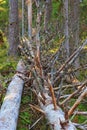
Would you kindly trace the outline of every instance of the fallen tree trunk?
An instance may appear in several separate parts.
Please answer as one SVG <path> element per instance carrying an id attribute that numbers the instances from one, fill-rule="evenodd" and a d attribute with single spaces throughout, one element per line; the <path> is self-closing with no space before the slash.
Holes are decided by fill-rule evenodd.
<path id="1" fill-rule="evenodd" d="M 60 107 L 56 104 L 57 105 L 53 105 L 55 104 L 53 100 L 54 96 L 53 98 L 48 95 L 48 93 L 43 93 L 44 97 L 44 99 L 43 98 L 43 96 L 41 95 L 39 95 L 40 99 L 43 99 L 42 100 L 44 100 L 44 104 L 41 102 L 41 100 L 40 100 L 40 103 L 41 108 L 43 111 L 49 123 L 51 130 L 76 130 L 76 129 L 72 122 L 66 117 L 66 113 L 64 113 Z"/>
<path id="2" fill-rule="evenodd" d="M 18 117 L 20 105 L 22 92 L 23 88 L 23 84 L 24 84 L 23 78 L 25 70 L 25 67 L 22 61 L 19 61 L 18 65 L 17 66 L 17 72 L 14 76 L 11 82 L 8 87 L 7 92 L 2 105 L 1 107 L 0 114 L 0 130 L 16 130 Z"/>

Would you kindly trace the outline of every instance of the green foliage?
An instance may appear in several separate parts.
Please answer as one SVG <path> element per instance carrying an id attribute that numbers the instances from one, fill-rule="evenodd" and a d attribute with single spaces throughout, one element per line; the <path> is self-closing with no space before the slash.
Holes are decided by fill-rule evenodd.
<path id="1" fill-rule="evenodd" d="M 27 130 L 29 125 L 31 122 L 30 120 L 31 114 L 29 110 L 29 107 L 26 106 L 26 110 L 25 108 L 24 111 L 21 111 L 19 117 L 19 121 L 17 130 Z"/>
<path id="2" fill-rule="evenodd" d="M 0 47 L 0 72 L 3 72 L 4 71 L 13 69 L 14 70 L 17 64 L 18 59 L 16 62 L 14 57 L 8 57 L 7 54 L 7 49 L 8 47 L 4 45 L 5 46 Z"/>
<path id="3" fill-rule="evenodd" d="M 26 97 L 25 95 L 22 99 L 22 103 L 24 104 L 29 103 L 30 99 L 30 97 L 26 95 Z"/>
<path id="4" fill-rule="evenodd" d="M 25 125 L 26 124 L 28 124 L 29 126 L 30 122 L 30 116 L 29 111 L 25 111 L 20 113 L 20 117 L 22 118 L 21 123 Z"/>
<path id="5" fill-rule="evenodd" d="M 87 10 L 87 0 L 83 0 L 80 5 L 80 22 L 81 26 L 80 35 L 80 39 L 81 37 L 84 41 L 85 38 L 87 38 L 87 14 L 86 16 Z"/>
<path id="6" fill-rule="evenodd" d="M 87 0 L 82 0 L 81 4 L 82 8 L 83 6 L 87 6 Z"/>
<path id="7" fill-rule="evenodd" d="M 62 1 L 60 1 L 60 0 L 56 2 L 56 0 L 54 0 L 52 4 L 52 9 L 53 7 L 52 14 L 52 18 L 58 18 L 60 13 L 60 11 L 63 5 L 62 6 Z"/>
<path id="8" fill-rule="evenodd" d="M 0 27 L 4 32 L 6 27 L 7 27 L 8 21 L 8 8 L 9 10 L 8 5 L 9 0 L 2 0 L 4 1 L 0 0 Z"/>
<path id="9" fill-rule="evenodd" d="M 80 73 L 78 77 L 78 78 L 80 81 L 84 81 L 87 75 L 87 70 L 83 70 L 85 71 L 80 71 Z"/>
<path id="10" fill-rule="evenodd" d="M 7 86 L 5 82 L 6 79 L 7 81 L 10 77 L 11 79 L 14 74 L 18 61 L 19 58 L 11 57 L 10 57 L 7 55 L 8 51 L 8 44 L 6 39 L 4 36 L 4 42 L 0 47 L 0 79 L 2 82 L 2 84 L 5 88 Z"/>

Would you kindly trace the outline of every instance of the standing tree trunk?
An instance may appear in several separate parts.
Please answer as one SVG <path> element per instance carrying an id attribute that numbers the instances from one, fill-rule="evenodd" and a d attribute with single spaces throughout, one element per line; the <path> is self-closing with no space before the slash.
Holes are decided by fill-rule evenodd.
<path id="1" fill-rule="evenodd" d="M 45 4 L 45 8 L 44 21 L 44 28 L 46 32 L 48 29 L 48 25 L 50 21 L 52 9 L 52 0 L 46 0 Z"/>
<path id="2" fill-rule="evenodd" d="M 75 40 L 75 49 L 78 48 L 79 42 L 79 9 L 80 1 L 78 0 L 76 2 L 75 0 L 74 9 L 74 16 L 76 21 L 75 24 L 75 34 L 74 32 Z M 79 56 L 76 61 L 75 59 L 75 67 L 78 68 L 79 66 Z"/>
<path id="3" fill-rule="evenodd" d="M 64 9 L 63 7 L 64 11 L 63 9 L 64 21 L 64 31 L 65 41 L 64 48 L 65 60 L 69 57 L 69 31 L 68 20 L 69 22 L 68 17 L 68 0 L 64 0 L 63 5 L 64 3 Z"/>
<path id="4" fill-rule="evenodd" d="M 77 0 L 70 1 L 72 0 L 68 1 L 70 2 L 70 24 L 69 22 L 70 29 L 69 34 L 70 32 L 70 54 L 72 54 L 76 49 L 77 47 L 78 49 L 79 39 L 79 6 L 80 2 L 81 1 Z M 79 67 L 79 59 L 78 57 L 75 61 L 75 67 Z"/>
<path id="5" fill-rule="evenodd" d="M 17 55 L 18 50 L 16 49 L 18 49 L 19 39 L 19 30 L 18 15 L 18 0 L 9 0 L 9 4 L 10 8 L 9 13 L 9 55 L 14 55 L 12 56 Z"/>
<path id="6" fill-rule="evenodd" d="M 22 38 L 24 35 L 24 0 L 22 0 Z"/>
<path id="7" fill-rule="evenodd" d="M 32 0 L 27 0 L 26 5 L 27 3 L 28 11 L 28 36 L 30 39 L 31 41 L 32 37 Z"/>

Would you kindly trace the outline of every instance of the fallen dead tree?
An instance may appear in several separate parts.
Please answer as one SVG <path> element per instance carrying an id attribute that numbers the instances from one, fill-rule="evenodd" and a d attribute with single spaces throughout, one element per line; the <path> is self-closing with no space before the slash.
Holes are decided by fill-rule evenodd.
<path id="1" fill-rule="evenodd" d="M 42 64 L 40 58 L 40 40 L 38 43 L 39 38 L 37 37 L 36 51 L 33 51 L 33 47 L 32 46 L 26 38 L 24 39 L 23 39 L 27 45 L 28 49 L 29 51 L 30 49 L 30 55 L 28 56 L 25 53 L 22 49 L 23 49 L 21 46 L 21 51 L 22 51 L 24 55 L 26 55 L 27 61 L 24 61 L 28 63 L 26 64 L 28 68 L 29 77 L 26 77 L 26 79 L 30 81 L 31 79 L 33 80 L 32 83 L 33 89 L 37 97 L 39 104 L 39 106 L 31 105 L 29 106 L 31 107 L 42 113 L 48 119 L 49 125 L 52 130 L 76 130 L 76 127 L 83 128 L 75 123 L 73 123 L 70 121 L 70 117 L 74 112 L 75 114 L 75 110 L 80 103 L 83 99 L 83 98 L 87 96 L 87 90 L 86 88 L 87 80 L 83 83 L 77 84 L 75 85 L 79 88 L 72 93 L 68 95 L 68 97 L 65 95 L 64 101 L 63 99 L 61 103 L 61 96 L 63 96 L 63 94 L 61 94 L 62 89 L 60 89 L 63 84 L 59 84 L 58 89 L 60 96 L 57 97 L 55 94 L 54 87 L 51 82 L 51 79 L 49 74 L 46 74 L 45 76 Z M 21 98 L 22 91 L 24 82 L 23 78 L 25 70 L 25 68 L 22 62 L 20 61 L 17 68 L 17 72 L 13 78 L 8 88 L 6 96 L 4 99 L 3 105 L 2 105 L 0 113 L 0 129 L 3 130 L 16 130 L 18 116 Z M 76 95 L 79 94 L 78 97 L 75 102 L 74 105 L 67 110 L 66 103 L 67 102 Z M 69 62 L 72 61 L 73 56 L 71 59 L 69 57 Z M 67 87 L 63 87 L 63 89 L 69 88 Z M 64 69 L 66 65 L 62 67 Z"/>
<path id="2" fill-rule="evenodd" d="M 56 99 L 52 85 L 49 78 L 45 78 L 44 74 L 40 60 L 40 52 L 38 42 L 37 45 L 37 50 L 35 54 L 35 56 L 33 50 L 31 50 L 31 57 L 34 57 L 31 64 L 33 64 L 33 67 L 32 65 L 28 66 L 32 68 L 29 68 L 29 69 L 31 73 L 34 78 L 33 82 L 33 86 L 35 86 L 35 90 L 34 90 L 37 96 L 38 101 L 40 105 L 40 108 L 38 108 L 32 105 L 30 105 L 31 107 L 39 111 L 45 115 L 48 120 L 50 127 L 53 130 L 60 130 L 64 129 L 67 130 L 71 129 L 69 130 L 74 130 L 76 129 L 74 125 L 71 122 L 68 117 L 68 113 L 63 112 L 63 111 L 59 105 L 57 104 Z M 28 42 L 27 39 L 26 42 Z M 51 95 L 51 96 L 49 95 L 50 93 Z"/>
<path id="3" fill-rule="evenodd" d="M 0 130 L 16 130 L 18 117 L 20 105 L 22 92 L 23 88 L 24 80 L 22 79 L 24 75 L 25 69 L 25 67 L 22 61 L 19 61 L 18 65 L 17 66 L 17 71 L 13 78 L 12 79 L 12 80 L 8 87 L 7 92 L 2 105 L 1 107 L 0 114 Z"/>
<path id="4" fill-rule="evenodd" d="M 68 65 L 72 63 L 77 57 L 82 49 L 87 43 L 87 40 L 79 47 L 65 63 L 65 64 L 60 67 L 59 71 L 57 71 L 58 77 L 59 78 L 61 77 L 61 80 L 59 85 L 56 90 L 55 88 L 55 84 L 56 80 L 54 78 L 54 84 L 51 83 L 51 78 L 50 72 L 46 74 L 44 73 L 43 64 L 41 61 L 40 56 L 41 58 L 40 49 L 40 40 L 38 36 L 36 39 L 36 50 L 34 49 L 33 51 L 33 47 L 25 37 L 23 40 L 24 43 L 27 47 L 29 51 L 30 49 L 30 54 L 28 55 L 24 52 L 22 47 L 20 48 L 23 53 L 23 55 L 25 55 L 27 59 L 27 63 L 29 63 L 28 68 L 29 69 L 28 72 L 31 73 L 31 79 L 33 79 L 32 85 L 33 87 L 32 89 L 36 95 L 39 103 L 39 106 L 33 105 L 30 104 L 30 107 L 38 111 L 44 115 L 47 118 L 48 122 L 49 125 L 52 130 L 76 130 L 76 128 L 81 128 L 82 128 L 80 124 L 79 126 L 75 123 L 72 123 L 70 119 L 70 118 L 74 113 L 79 114 L 79 112 L 77 112 L 75 111 L 78 106 L 81 102 L 87 95 L 87 91 L 86 87 L 87 83 L 87 79 L 85 82 L 81 83 L 82 82 L 75 82 L 77 83 L 70 82 L 73 84 L 68 85 L 68 84 L 64 86 L 63 81 L 62 83 L 64 76 L 65 72 L 63 71 L 67 68 L 68 70 Z M 63 90 L 63 92 L 67 91 L 67 88 L 68 90 L 70 85 L 70 89 L 76 87 L 74 91 L 70 94 L 68 96 L 62 93 Z M 73 105 L 69 107 L 68 104 L 69 101 L 75 97 L 76 95 L 75 101 Z M 64 100 L 62 99 L 61 101 L 61 97 L 63 97 L 64 95 Z M 63 75 L 62 78 L 61 76 L 61 71 Z M 84 116 L 84 112 L 80 113 L 83 114 Z M 38 29 L 37 32 L 38 33 L 39 33 Z M 56 95 L 57 93 L 57 97 Z M 35 124 L 36 126 L 36 123 Z M 34 128 L 34 125 L 33 126 Z"/>

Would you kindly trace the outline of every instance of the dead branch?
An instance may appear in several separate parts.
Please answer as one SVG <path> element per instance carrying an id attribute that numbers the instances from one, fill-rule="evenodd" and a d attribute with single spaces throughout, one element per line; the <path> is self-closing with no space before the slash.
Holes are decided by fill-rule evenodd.
<path id="1" fill-rule="evenodd" d="M 75 111 L 75 114 L 78 115 L 82 115 L 87 116 L 87 112 L 81 111 Z"/>
<path id="2" fill-rule="evenodd" d="M 61 104 L 62 105 L 66 103 L 68 101 L 78 93 L 82 90 L 83 87 L 87 87 L 85 85 L 87 84 L 87 80 L 77 89 L 79 90 L 77 90 L 70 95 L 69 97 L 64 100 Z"/>
<path id="3" fill-rule="evenodd" d="M 85 97 L 87 96 L 87 87 L 84 91 L 79 97 L 71 108 L 68 113 L 69 116 L 72 115 L 72 114 L 77 107 L 84 98 Z"/>
<path id="4" fill-rule="evenodd" d="M 38 111 L 42 113 L 43 114 L 45 114 L 44 111 L 37 107 L 37 106 L 31 104 L 29 105 L 32 109 L 33 108 Z"/>
<path id="5" fill-rule="evenodd" d="M 54 109 L 57 110 L 57 106 L 56 99 L 55 97 L 53 88 L 49 79 L 48 80 L 49 89 L 50 91 L 52 96 L 52 100 L 54 105 Z"/>
<path id="6" fill-rule="evenodd" d="M 76 60 L 74 59 L 76 59 L 83 48 L 87 43 L 87 39 L 86 38 L 85 42 L 83 42 L 82 46 L 79 47 L 68 59 L 67 61 L 66 59 L 66 61 L 60 68 L 56 73 L 57 75 L 56 79 L 55 79 L 53 84 L 55 84 L 55 83 L 59 78 L 60 73 L 67 67 L 71 64 L 74 63 L 72 62 Z"/>
<path id="7" fill-rule="evenodd" d="M 31 130 L 43 117 L 44 116 L 42 116 L 28 129 Z"/>

